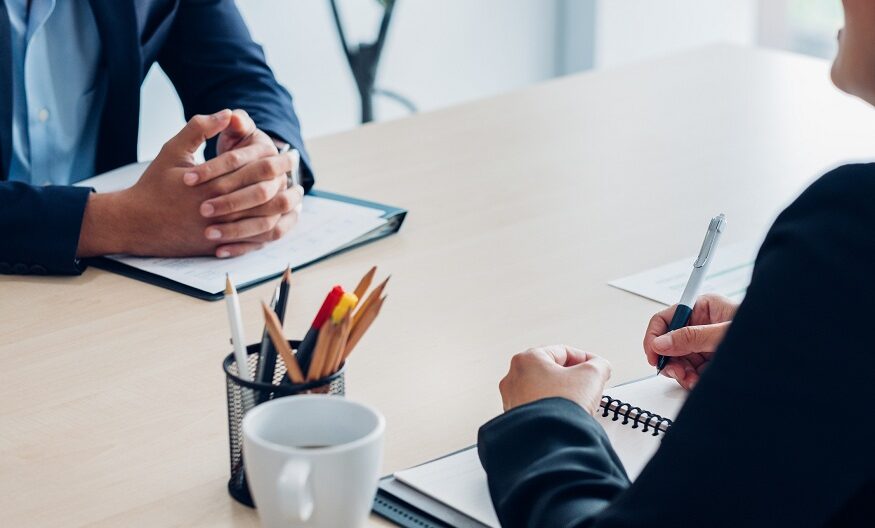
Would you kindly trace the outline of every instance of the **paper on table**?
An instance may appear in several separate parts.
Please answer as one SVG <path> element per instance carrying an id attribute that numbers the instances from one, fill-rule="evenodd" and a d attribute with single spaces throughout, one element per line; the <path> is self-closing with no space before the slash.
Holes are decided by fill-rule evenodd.
<path id="1" fill-rule="evenodd" d="M 749 243 L 737 243 L 718 248 L 700 293 L 717 293 L 725 296 L 736 302 L 740 302 L 744 297 L 751 278 L 755 257 L 759 246 Z M 609 285 L 653 300 L 668 305 L 677 303 L 689 278 L 696 255 L 691 257 L 620 279 L 612 280 Z"/>
<path id="2" fill-rule="evenodd" d="M 396 479 L 426 495 L 453 508 L 483 524 L 496 528 L 501 528 L 489 494 L 486 474 L 479 460 L 476 446 L 428 463 L 395 473 Z"/>
<path id="3" fill-rule="evenodd" d="M 306 196 L 298 223 L 290 234 L 258 251 L 243 256 L 230 259 L 221 259 L 209 257 L 175 258 L 149 258 L 115 255 L 107 257 L 128 265 L 210 293 L 217 293 L 223 290 L 225 273 L 230 273 L 237 284 L 241 286 L 281 272 L 288 264 L 294 268 L 336 251 L 387 223 L 381 210 L 318 197 Z M 126 188 L 136 182 L 148 163 L 130 165 L 76 184 L 93 187 L 100 192 L 110 192 Z"/>

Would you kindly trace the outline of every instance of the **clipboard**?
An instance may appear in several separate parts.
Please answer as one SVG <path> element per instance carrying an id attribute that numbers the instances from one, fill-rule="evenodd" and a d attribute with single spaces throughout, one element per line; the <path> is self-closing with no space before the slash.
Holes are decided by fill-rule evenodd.
<path id="1" fill-rule="evenodd" d="M 398 232 L 407 214 L 407 210 L 400 208 L 329 192 L 313 190 L 307 195 L 326 199 L 381 210 L 381 217 L 387 221 L 385 224 L 348 244 L 339 247 L 335 250 L 295 266 L 298 270 L 386 237 Z M 224 292 L 211 293 L 176 281 L 160 275 L 148 272 L 107 257 L 84 260 L 89 265 L 144 282 L 203 300 L 216 301 L 224 298 Z M 244 291 L 265 282 L 281 276 L 284 270 L 279 268 L 277 272 L 237 285 L 238 291 Z"/>

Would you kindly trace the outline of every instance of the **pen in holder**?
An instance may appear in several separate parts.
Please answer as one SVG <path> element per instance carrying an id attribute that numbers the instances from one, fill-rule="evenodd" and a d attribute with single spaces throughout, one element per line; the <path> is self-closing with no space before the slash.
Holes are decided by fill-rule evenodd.
<path id="1" fill-rule="evenodd" d="M 239 502 L 252 508 L 254 504 L 246 480 L 242 455 L 243 445 L 242 420 L 250 405 L 256 402 L 264 402 L 275 398 L 305 394 L 326 394 L 343 396 L 345 392 L 344 375 L 345 365 L 341 365 L 337 371 L 325 377 L 301 384 L 288 383 L 285 364 L 280 360 L 275 363 L 272 384 L 242 379 L 239 375 L 238 367 L 233 352 L 224 359 L 223 366 L 226 377 L 228 423 L 229 433 L 230 475 L 228 490 L 231 496 Z M 254 344 L 247 347 L 247 368 L 253 380 L 259 358 L 260 344 Z M 289 341 L 292 350 L 296 350 L 301 341 Z"/>

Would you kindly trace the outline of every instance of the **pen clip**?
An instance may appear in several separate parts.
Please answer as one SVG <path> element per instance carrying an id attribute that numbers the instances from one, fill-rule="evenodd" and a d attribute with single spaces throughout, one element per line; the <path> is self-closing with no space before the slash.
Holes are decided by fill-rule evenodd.
<path id="1" fill-rule="evenodd" d="M 710 259 L 718 238 L 724 229 L 726 224 L 726 220 L 725 215 L 721 214 L 711 220 L 704 240 L 698 256 L 693 265 L 694 268 L 702 268 Z"/>

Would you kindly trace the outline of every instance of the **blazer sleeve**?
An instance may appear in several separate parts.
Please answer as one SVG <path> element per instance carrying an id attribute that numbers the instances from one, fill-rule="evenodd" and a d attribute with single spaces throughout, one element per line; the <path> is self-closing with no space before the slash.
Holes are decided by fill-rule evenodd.
<path id="1" fill-rule="evenodd" d="M 872 378 L 875 367 L 872 327 L 875 315 L 875 236 L 871 235 L 875 219 L 875 165 L 854 165 L 839 168 L 814 183 L 776 220 L 759 253 L 749 291 L 725 339 L 652 460 L 629 488 L 612 478 L 614 456 L 585 415 L 567 412 L 534 432 L 532 413 L 548 414 L 550 402 L 499 417 L 481 430 L 481 455 L 490 478 L 490 490 L 500 518 L 510 526 L 818 526 L 835 522 L 852 523 L 873 513 L 875 462 L 870 450 L 875 427 L 869 415 L 875 401 Z M 514 444 L 493 438 L 506 435 L 524 440 Z"/>
<path id="2" fill-rule="evenodd" d="M 301 153 L 303 182 L 306 189 L 311 188 L 314 182 L 310 159 L 301 136 L 300 124 L 293 108 L 292 97 L 277 81 L 265 58 L 262 48 L 254 42 L 233 0 L 182 0 L 180 4 L 168 37 L 158 57 L 158 61 L 174 85 L 182 101 L 187 119 L 196 114 L 209 114 L 224 108 L 241 108 L 247 111 L 261 130 L 288 143 Z M 215 155 L 215 140 L 208 142 L 205 155 L 209 158 Z"/>
<path id="3" fill-rule="evenodd" d="M 85 267 L 76 257 L 82 221 L 90 189 L 70 186 L 54 186 L 40 187 L 18 182 L 2 181 L 0 185 L 0 230 L 2 241 L 0 245 L 0 274 L 80 274 Z"/>

